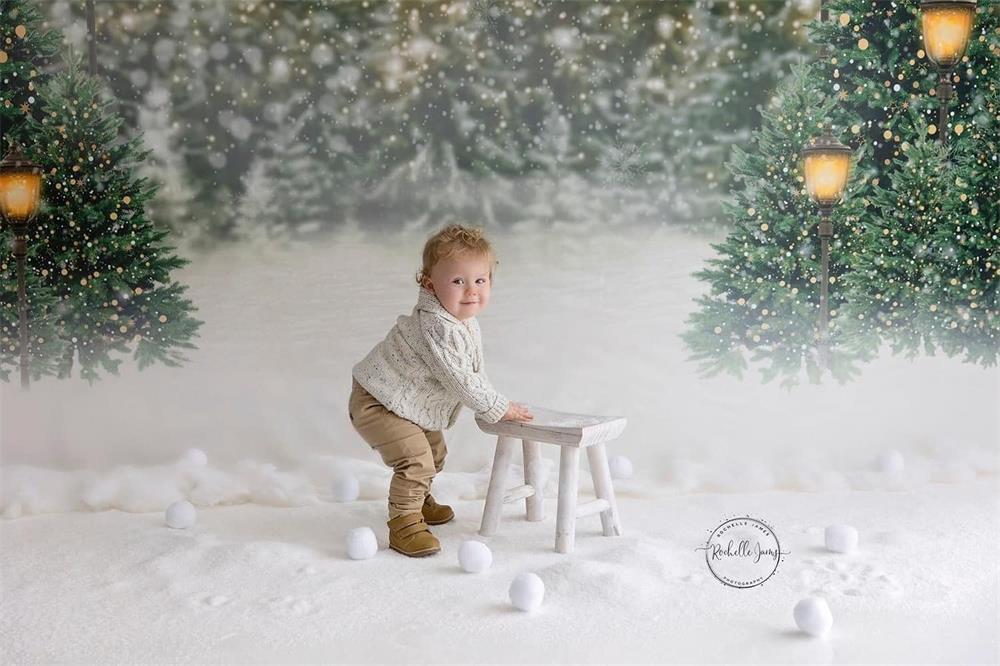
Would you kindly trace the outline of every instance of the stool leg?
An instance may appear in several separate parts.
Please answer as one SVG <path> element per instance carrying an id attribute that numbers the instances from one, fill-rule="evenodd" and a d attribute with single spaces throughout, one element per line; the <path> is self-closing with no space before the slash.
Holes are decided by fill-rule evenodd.
<path id="1" fill-rule="evenodd" d="M 479 533 L 482 536 L 492 536 L 497 530 L 503 507 L 506 490 L 506 476 L 513 452 L 514 439 L 502 435 L 498 437 L 481 526 Z"/>
<path id="2" fill-rule="evenodd" d="M 600 513 L 604 536 L 621 536 L 622 532 L 613 486 L 606 455 L 606 446 L 602 443 L 588 447 L 587 452 L 592 477 L 597 498 L 607 500 L 610 508 Z"/>
<path id="3" fill-rule="evenodd" d="M 524 481 L 526 485 L 531 485 L 535 491 L 533 495 L 525 499 L 527 520 L 533 522 L 542 521 L 544 516 L 541 480 L 541 460 L 540 443 L 529 440 L 522 440 L 522 446 L 524 469 Z"/>
<path id="4" fill-rule="evenodd" d="M 578 488 L 579 448 L 572 446 L 561 446 L 556 530 L 556 551 L 562 553 L 568 553 L 572 551 L 574 546 Z"/>

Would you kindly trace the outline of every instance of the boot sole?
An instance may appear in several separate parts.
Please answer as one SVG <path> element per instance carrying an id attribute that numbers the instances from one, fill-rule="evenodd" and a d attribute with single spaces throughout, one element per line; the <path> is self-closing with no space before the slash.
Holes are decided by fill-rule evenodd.
<path id="1" fill-rule="evenodd" d="M 455 518 L 454 513 L 452 516 L 445 520 L 430 521 L 425 518 L 425 523 L 429 525 L 439 525 L 444 524 L 450 522 Z"/>
<path id="2" fill-rule="evenodd" d="M 440 548 L 429 549 L 421 551 L 411 552 L 404 551 L 390 544 L 390 548 L 395 551 L 410 557 L 422 557 L 434 554 L 440 552 Z"/>

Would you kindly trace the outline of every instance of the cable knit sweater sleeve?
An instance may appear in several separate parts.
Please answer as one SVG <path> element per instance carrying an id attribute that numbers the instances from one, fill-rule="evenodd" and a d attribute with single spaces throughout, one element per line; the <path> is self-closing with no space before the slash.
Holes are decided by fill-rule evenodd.
<path id="1" fill-rule="evenodd" d="M 474 366 L 477 355 L 476 342 L 470 332 L 457 325 L 453 325 L 434 314 L 421 311 L 420 317 L 421 330 L 430 351 L 430 364 L 433 373 L 445 388 L 486 422 L 493 423 L 499 421 L 508 409 L 509 401 L 492 387 L 484 373 L 478 372 Z"/>

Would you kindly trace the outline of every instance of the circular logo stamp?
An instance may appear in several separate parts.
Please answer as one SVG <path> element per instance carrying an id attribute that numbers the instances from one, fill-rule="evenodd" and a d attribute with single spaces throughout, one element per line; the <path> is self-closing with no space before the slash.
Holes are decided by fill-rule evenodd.
<path id="1" fill-rule="evenodd" d="M 772 528 L 762 520 L 745 516 L 727 520 L 712 531 L 705 545 L 695 549 L 705 551 L 706 562 L 713 576 L 725 585 L 738 588 L 748 588 L 760 585 L 770 578 L 777 570 L 778 566 L 788 551 L 781 551 L 779 541 Z"/>

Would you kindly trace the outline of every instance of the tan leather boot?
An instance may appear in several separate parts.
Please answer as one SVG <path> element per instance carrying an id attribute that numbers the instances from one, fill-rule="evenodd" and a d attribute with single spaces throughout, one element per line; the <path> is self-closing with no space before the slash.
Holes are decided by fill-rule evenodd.
<path id="1" fill-rule="evenodd" d="M 446 523 L 450 521 L 454 518 L 454 512 L 450 506 L 437 503 L 429 493 L 425 498 L 422 508 L 422 514 L 427 525 L 437 525 Z"/>
<path id="2" fill-rule="evenodd" d="M 440 551 L 440 544 L 438 540 L 430 531 L 421 513 L 416 512 L 396 517 L 388 521 L 389 533 L 389 544 L 391 548 L 407 556 L 418 557 L 434 554 Z"/>

